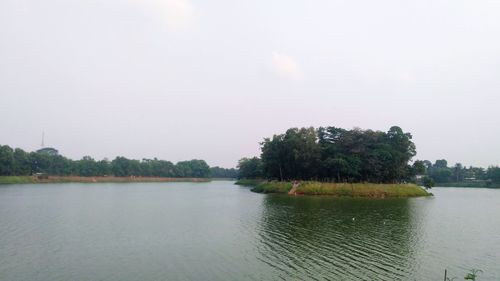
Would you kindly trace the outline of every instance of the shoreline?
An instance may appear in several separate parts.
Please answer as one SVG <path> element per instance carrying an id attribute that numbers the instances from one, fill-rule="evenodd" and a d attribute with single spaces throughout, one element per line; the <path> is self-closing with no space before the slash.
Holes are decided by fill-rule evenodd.
<path id="1" fill-rule="evenodd" d="M 399 198 L 412 197 L 431 196 L 433 194 L 414 184 L 384 184 L 362 183 L 327 183 L 311 181 L 302 181 L 296 188 L 294 195 L 323 196 L 350 197 L 359 198 L 357 197 L 372 198 Z M 252 187 L 251 191 L 258 193 L 270 193 L 285 194 L 289 193 L 293 186 L 292 182 L 286 182 L 255 180 L 239 180 L 234 184 L 245 186 Z"/>
<path id="2" fill-rule="evenodd" d="M 32 184 L 55 183 L 126 183 L 157 182 L 209 182 L 213 180 L 210 178 L 174 178 L 152 177 L 132 177 L 98 176 L 94 177 L 72 176 L 0 176 L 0 184 Z"/>
<path id="3" fill-rule="evenodd" d="M 483 188 L 494 189 L 498 189 L 500 188 L 500 184 L 498 183 L 493 183 L 489 184 L 483 183 L 476 183 L 472 182 L 470 183 L 456 182 L 453 182 L 449 183 L 437 183 L 436 182 L 435 187 L 448 188 L 448 187 L 461 188 Z"/>

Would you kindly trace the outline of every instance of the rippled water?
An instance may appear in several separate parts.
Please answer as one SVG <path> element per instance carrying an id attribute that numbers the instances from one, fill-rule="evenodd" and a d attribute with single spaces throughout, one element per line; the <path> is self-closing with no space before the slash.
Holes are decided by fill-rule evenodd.
<path id="1" fill-rule="evenodd" d="M 441 280 L 445 268 L 454 276 L 462 278 L 469 268 L 481 268 L 484 272 L 480 280 L 500 280 L 500 190 L 440 188 L 433 189 L 435 197 L 427 198 L 371 200 L 271 195 L 256 194 L 227 182 L 207 183 L 55 184 L 33 185 L 12 185 L 0 187 L 0 280 L 270 280 Z"/>

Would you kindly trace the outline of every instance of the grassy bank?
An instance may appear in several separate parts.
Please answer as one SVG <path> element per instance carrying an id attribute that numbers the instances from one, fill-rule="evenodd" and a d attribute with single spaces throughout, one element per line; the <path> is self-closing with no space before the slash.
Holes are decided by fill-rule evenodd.
<path id="1" fill-rule="evenodd" d="M 255 187 L 260 184 L 266 182 L 266 180 L 258 179 L 240 179 L 235 182 L 236 185 L 248 186 L 251 187 Z"/>
<path id="2" fill-rule="evenodd" d="M 297 189 L 297 194 L 304 195 L 324 195 L 337 196 L 360 197 L 385 198 L 386 197 L 406 197 L 427 196 L 431 194 L 415 184 L 383 184 L 361 183 L 356 183 L 352 184 L 348 183 L 326 183 L 309 181 L 307 182 L 301 182 Z M 253 186 L 252 191 L 262 193 L 287 193 L 292 187 L 292 182 L 282 182 L 274 181 L 270 182 L 256 181 L 250 181 L 239 181 L 238 183 L 242 185 Z"/>
<path id="3" fill-rule="evenodd" d="M 19 184 L 34 183 L 34 178 L 30 176 L 0 176 L 0 184 Z"/>
<path id="4" fill-rule="evenodd" d="M 112 176 L 100 177 L 90 177 L 68 176 L 50 176 L 46 177 L 26 176 L 0 176 L 0 184 L 15 184 L 38 183 L 70 183 L 74 182 L 79 183 L 115 183 L 138 182 L 207 182 L 212 179 L 206 178 L 172 178 L 150 177 L 116 177 Z"/>

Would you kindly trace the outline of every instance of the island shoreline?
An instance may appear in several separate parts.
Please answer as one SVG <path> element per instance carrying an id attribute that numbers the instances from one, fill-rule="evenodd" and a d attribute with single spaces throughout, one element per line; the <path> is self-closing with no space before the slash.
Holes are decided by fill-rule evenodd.
<path id="1" fill-rule="evenodd" d="M 293 195 L 320 196 L 348 197 L 361 198 L 398 198 L 415 197 L 432 196 L 432 193 L 427 192 L 425 189 L 415 184 L 385 184 L 363 183 L 338 183 L 309 181 L 301 181 Z M 292 188 L 294 182 L 287 182 L 259 180 L 252 180 L 244 179 L 236 182 L 235 184 L 250 187 L 252 192 L 268 194 L 270 193 L 281 194 L 287 194 Z"/>

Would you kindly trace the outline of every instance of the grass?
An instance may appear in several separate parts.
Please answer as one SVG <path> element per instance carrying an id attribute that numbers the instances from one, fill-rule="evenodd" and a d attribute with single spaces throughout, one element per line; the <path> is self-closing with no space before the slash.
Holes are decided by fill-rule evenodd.
<path id="1" fill-rule="evenodd" d="M 259 193 L 288 193 L 288 192 L 292 187 L 292 183 L 290 182 L 282 182 L 275 181 L 271 182 L 263 182 L 255 186 L 251 189 L 251 191 Z"/>
<path id="2" fill-rule="evenodd" d="M 236 185 L 240 185 L 254 187 L 260 184 L 265 182 L 265 180 L 259 179 L 240 179 L 235 182 Z"/>
<path id="3" fill-rule="evenodd" d="M 34 178 L 30 176 L 0 176 L 0 184 L 21 184 L 32 183 L 34 182 Z"/>
<path id="4" fill-rule="evenodd" d="M 301 182 L 297 189 L 297 194 L 302 195 L 324 195 L 344 197 L 369 197 L 374 198 L 397 197 L 406 197 L 429 196 L 430 194 L 422 188 L 414 184 L 384 184 L 362 183 L 327 183 L 311 181 L 304 181 L 306 182 Z M 286 182 L 272 181 L 268 182 L 252 180 L 242 180 L 237 182 L 237 184 L 252 186 L 252 191 L 260 193 L 287 193 L 292 187 L 292 182 Z"/>

